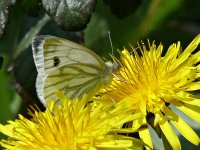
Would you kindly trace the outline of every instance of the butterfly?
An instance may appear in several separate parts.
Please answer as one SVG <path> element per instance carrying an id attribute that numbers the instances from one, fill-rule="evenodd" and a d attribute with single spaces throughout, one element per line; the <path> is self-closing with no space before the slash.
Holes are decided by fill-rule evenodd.
<path id="1" fill-rule="evenodd" d="M 105 62 L 96 54 L 91 50 L 83 46 L 68 40 L 48 35 L 40 35 L 33 38 L 32 44 L 33 56 L 36 67 L 38 73 L 36 81 L 36 91 L 39 98 L 44 105 L 51 99 L 56 99 L 55 90 L 60 90 L 71 99 L 77 98 L 81 98 L 84 94 L 89 93 L 93 95 L 101 88 L 107 84 L 112 78 L 114 74 L 112 73 L 118 68 L 116 64 L 117 63 Z"/>

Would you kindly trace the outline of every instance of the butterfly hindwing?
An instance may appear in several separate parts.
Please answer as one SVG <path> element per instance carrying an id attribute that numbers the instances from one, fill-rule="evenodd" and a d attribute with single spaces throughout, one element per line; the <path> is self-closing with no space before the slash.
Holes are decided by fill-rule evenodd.
<path id="1" fill-rule="evenodd" d="M 101 78 L 102 73 L 100 69 L 98 67 L 86 64 L 82 64 L 76 65 L 72 64 L 72 65 L 63 66 L 56 70 L 50 73 L 46 79 L 44 87 L 44 91 L 45 95 L 44 94 L 45 99 L 49 99 L 48 98 L 53 96 L 54 98 L 54 90 L 57 89 L 61 90 L 64 93 L 70 98 L 72 99 L 76 97 L 82 97 L 84 93 L 89 92 L 92 88 L 93 90 L 101 86 L 101 82 L 102 76 Z"/>

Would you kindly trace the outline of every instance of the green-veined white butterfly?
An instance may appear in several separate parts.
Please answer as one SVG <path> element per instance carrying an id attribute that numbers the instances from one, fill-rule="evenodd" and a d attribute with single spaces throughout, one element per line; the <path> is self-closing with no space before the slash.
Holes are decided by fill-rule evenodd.
<path id="1" fill-rule="evenodd" d="M 34 38 L 32 42 L 33 55 L 36 68 L 38 72 L 36 83 L 36 88 L 37 94 L 42 103 L 45 105 L 47 101 L 51 98 L 55 98 L 54 94 L 55 90 L 60 90 L 64 93 L 71 99 L 78 98 L 82 97 L 85 93 L 94 92 L 98 90 L 107 83 L 108 83 L 113 76 L 113 71 L 117 69 L 116 65 L 110 62 L 105 62 L 97 55 L 92 51 L 85 47 L 68 40 L 52 36 L 46 35 L 41 35 Z"/>

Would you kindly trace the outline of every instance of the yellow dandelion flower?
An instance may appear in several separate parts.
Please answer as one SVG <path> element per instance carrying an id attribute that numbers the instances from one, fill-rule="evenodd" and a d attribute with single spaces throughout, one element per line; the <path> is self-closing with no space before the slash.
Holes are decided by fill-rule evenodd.
<path id="1" fill-rule="evenodd" d="M 153 117 L 153 127 L 159 127 L 166 138 L 171 145 L 173 149 L 180 150 L 181 146 L 178 138 L 171 126 L 172 125 L 188 140 L 193 144 L 198 145 L 200 141 L 198 136 L 187 123 L 172 110 L 169 106 L 172 105 L 179 109 L 194 120 L 200 123 L 200 99 L 191 93 L 193 91 L 200 90 L 200 83 L 199 79 L 200 75 L 200 51 L 194 53 L 195 50 L 200 42 L 200 35 L 198 35 L 182 53 L 181 50 L 180 42 L 173 44 L 169 47 L 167 52 L 163 55 L 163 46 L 161 43 L 158 47 L 153 43 L 149 45 L 149 49 L 143 45 L 140 48 L 141 57 L 135 48 L 131 53 L 125 49 L 120 53 L 121 57 L 121 60 L 116 60 L 120 67 L 119 71 L 115 73 L 115 77 L 101 98 L 102 99 L 118 102 L 122 100 L 130 101 L 134 104 L 133 111 L 136 112 L 142 112 L 146 116 L 143 118 L 133 122 L 134 126 L 138 124 L 150 122 L 148 119 Z M 147 129 L 140 132 L 139 133 L 141 139 L 153 148 L 150 136 L 149 129 Z"/>
<path id="2" fill-rule="evenodd" d="M 117 132 L 124 132 L 120 129 L 125 122 L 137 119 L 140 115 L 133 117 L 128 111 L 124 111 L 130 106 L 126 101 L 120 104 L 109 105 L 100 105 L 93 106 L 87 103 L 87 99 L 85 96 L 81 101 L 77 100 L 71 101 L 63 94 L 57 90 L 56 94 L 61 102 L 59 106 L 53 99 L 47 106 L 46 111 L 44 112 L 34 110 L 32 113 L 29 111 L 32 118 L 31 120 L 26 119 L 20 114 L 18 119 L 14 121 L 9 121 L 7 125 L 0 125 L 0 132 L 8 136 L 8 140 L 3 140 L 0 142 L 1 146 L 7 149 L 12 150 L 36 150 L 40 149 L 49 150 L 86 150 L 109 149 L 118 149 L 122 150 L 137 149 L 143 149 L 143 144 L 140 140 L 131 138 L 127 136 L 117 134 Z M 129 132 L 133 132 L 135 130 L 130 129 Z M 120 113 L 123 111 L 125 113 Z"/>

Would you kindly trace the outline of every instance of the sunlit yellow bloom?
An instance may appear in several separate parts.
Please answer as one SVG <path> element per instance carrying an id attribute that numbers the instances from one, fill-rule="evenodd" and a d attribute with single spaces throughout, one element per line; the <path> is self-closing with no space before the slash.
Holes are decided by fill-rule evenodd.
<path id="1" fill-rule="evenodd" d="M 119 72 L 114 73 L 116 76 L 106 90 L 101 99 L 118 102 L 122 100 L 127 100 L 132 102 L 134 106 L 133 108 L 133 112 L 140 112 L 144 113 L 146 117 L 133 122 L 134 126 L 138 124 L 149 123 L 153 119 L 153 127 L 159 127 L 173 148 L 177 150 L 182 149 L 178 138 L 171 126 L 172 125 L 188 140 L 193 144 L 198 145 L 200 141 L 198 136 L 187 123 L 178 116 L 169 106 L 174 106 L 196 121 L 200 123 L 200 99 L 191 93 L 191 91 L 200 90 L 200 83 L 199 79 L 200 75 L 200 51 L 194 53 L 195 50 L 200 42 L 200 35 L 198 35 L 188 46 L 182 53 L 180 42 L 171 45 L 165 54 L 163 51 L 163 46 L 161 43 L 158 47 L 153 43 L 149 43 L 149 47 L 141 46 L 139 54 L 137 49 L 132 48 L 132 52 L 128 52 L 125 48 L 120 54 L 121 56 L 121 60 L 116 60 L 120 67 Z M 139 132 L 139 135 L 144 142 L 152 147 L 152 143 L 148 129 Z"/>
<path id="2" fill-rule="evenodd" d="M 116 134 L 118 132 L 130 132 L 135 131 L 131 129 L 127 131 L 120 129 L 125 122 L 137 119 L 142 115 L 135 116 L 131 115 L 128 111 L 129 103 L 125 102 L 118 104 L 112 104 L 104 105 L 100 104 L 93 106 L 87 103 L 87 99 L 85 96 L 81 101 L 77 100 L 71 101 L 64 95 L 59 91 L 56 93 L 62 103 L 59 105 L 53 101 L 48 104 L 45 112 L 38 111 L 34 110 L 31 114 L 32 118 L 33 119 L 29 120 L 20 115 L 18 120 L 13 121 L 9 121 L 7 125 L 0 125 L 0 132 L 1 132 L 9 137 L 7 140 L 1 140 L 0 145 L 7 149 L 20 150 L 40 150 L 38 149 L 47 150 L 80 150 L 113 149 L 127 150 L 132 149 L 142 149 L 143 145 L 141 141 L 127 136 Z"/>

